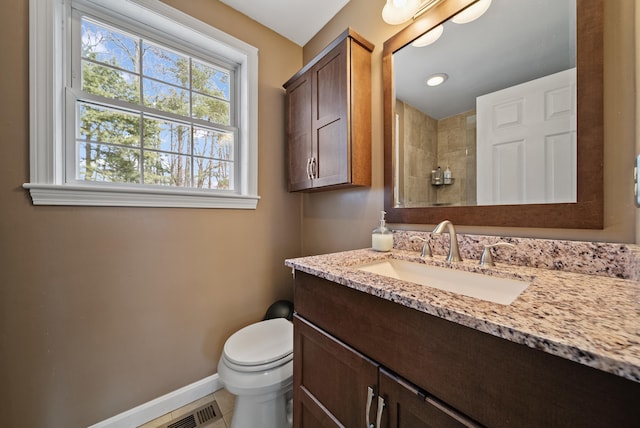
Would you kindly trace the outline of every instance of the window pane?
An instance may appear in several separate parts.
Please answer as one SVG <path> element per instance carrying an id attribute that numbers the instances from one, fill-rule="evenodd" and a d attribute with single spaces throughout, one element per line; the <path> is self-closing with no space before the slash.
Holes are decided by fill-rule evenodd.
<path id="1" fill-rule="evenodd" d="M 186 88 L 189 88 L 189 57 L 178 54 L 150 43 L 143 42 L 143 75 L 149 77 Z"/>
<path id="2" fill-rule="evenodd" d="M 194 60 L 192 76 L 194 90 L 200 92 L 226 100 L 230 100 L 230 77 L 229 72 L 214 67 Z"/>
<path id="3" fill-rule="evenodd" d="M 201 158 L 194 158 L 194 187 L 211 189 L 232 190 L 233 188 L 233 165 L 231 162 L 227 162 Z"/>
<path id="4" fill-rule="evenodd" d="M 192 96 L 193 98 L 193 104 L 192 117 L 203 120 L 224 125 L 231 125 L 230 120 L 230 106 L 228 102 L 215 98 L 194 93 Z"/>
<path id="5" fill-rule="evenodd" d="M 140 154 L 139 150 L 102 144 L 79 143 L 78 146 L 78 161 L 77 178 L 81 180 L 107 182 L 140 183 L 139 160 Z"/>
<path id="6" fill-rule="evenodd" d="M 163 152 L 145 151 L 144 156 L 144 184 L 152 184 L 168 186 L 191 187 L 191 165 L 189 157 Z"/>
<path id="7" fill-rule="evenodd" d="M 220 131 L 217 131 L 194 127 L 194 155 L 232 161 L 234 158 L 234 141 L 233 134 Z"/>
<path id="8" fill-rule="evenodd" d="M 190 126 L 174 122 L 151 118 L 144 118 L 144 147 L 163 151 L 190 154 Z"/>
<path id="9" fill-rule="evenodd" d="M 82 57 L 120 68 L 126 70 L 133 72 L 138 72 L 138 53 L 139 45 L 138 40 L 124 34 L 105 27 L 83 18 L 81 25 L 81 33 Z"/>
<path id="10" fill-rule="evenodd" d="M 220 128 L 235 126 L 235 107 L 232 103 L 233 71 L 213 64 L 216 60 L 195 60 L 189 54 L 128 33 L 124 30 L 111 28 L 111 24 L 97 22 L 90 18 L 81 18 L 81 89 L 85 95 L 76 99 L 77 110 L 76 141 L 77 159 L 76 176 L 82 180 L 215 189 L 233 189 L 237 165 L 236 161 L 235 133 Z M 201 121 L 211 122 L 210 127 Z"/>
<path id="11" fill-rule="evenodd" d="M 149 107 L 168 112 L 189 117 L 189 94 L 186 90 L 145 78 L 143 81 L 143 90 L 144 104 Z"/>
<path id="12" fill-rule="evenodd" d="M 113 99 L 117 99 L 134 103 L 139 103 L 139 78 L 137 75 L 122 71 L 109 67 L 99 65 L 86 61 L 82 61 L 82 90 L 97 95 Z"/>
<path id="13" fill-rule="evenodd" d="M 128 146 L 140 146 L 140 118 L 138 114 L 133 114 L 104 107 L 93 106 L 85 103 L 78 103 L 78 120 L 77 139 L 85 141 L 107 143 Z"/>

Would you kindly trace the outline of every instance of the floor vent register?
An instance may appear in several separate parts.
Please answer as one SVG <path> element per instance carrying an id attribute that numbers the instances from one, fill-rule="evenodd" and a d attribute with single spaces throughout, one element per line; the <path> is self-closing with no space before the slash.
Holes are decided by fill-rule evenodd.
<path id="1" fill-rule="evenodd" d="M 222 414 L 216 401 L 212 401 L 196 409 L 191 412 L 176 419 L 160 427 L 161 428 L 193 428 L 202 427 L 222 418 Z"/>

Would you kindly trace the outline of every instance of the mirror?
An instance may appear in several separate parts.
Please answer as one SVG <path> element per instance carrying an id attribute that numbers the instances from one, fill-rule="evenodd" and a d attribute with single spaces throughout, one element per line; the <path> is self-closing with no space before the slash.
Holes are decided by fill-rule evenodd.
<path id="1" fill-rule="evenodd" d="M 445 218 L 462 225 L 575 228 L 602 228 L 603 221 L 602 0 L 494 0 L 483 16 L 467 24 L 452 23 L 449 19 L 476 2 L 471 0 L 445 0 L 386 42 L 383 53 L 385 166 L 385 210 L 390 223 L 436 223 Z M 535 102 L 540 103 L 539 116 L 554 118 L 552 125 L 540 122 L 528 129 L 520 124 L 532 121 L 526 115 Z M 414 47 L 411 43 L 424 34 L 432 34 L 443 28 L 440 38 L 428 46 Z M 446 72 L 448 79 L 438 87 L 425 86 L 426 76 Z M 487 24 L 497 32 L 481 28 Z M 542 144 L 528 144 L 537 140 Z"/>

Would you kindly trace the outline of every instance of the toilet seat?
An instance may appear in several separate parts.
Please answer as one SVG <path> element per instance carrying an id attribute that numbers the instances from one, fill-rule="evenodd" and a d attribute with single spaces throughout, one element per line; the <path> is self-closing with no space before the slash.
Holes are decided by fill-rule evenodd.
<path id="1" fill-rule="evenodd" d="M 293 357 L 293 324 L 284 318 L 278 318 L 254 323 L 239 330 L 225 341 L 222 357 L 230 368 L 243 372 L 261 371 L 287 364 Z"/>

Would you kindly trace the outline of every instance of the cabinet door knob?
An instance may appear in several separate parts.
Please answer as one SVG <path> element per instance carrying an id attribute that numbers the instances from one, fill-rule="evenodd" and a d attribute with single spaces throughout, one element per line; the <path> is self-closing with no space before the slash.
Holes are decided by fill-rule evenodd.
<path id="1" fill-rule="evenodd" d="M 385 406 L 385 402 L 382 396 L 378 396 L 377 416 L 376 417 L 376 428 L 381 428 L 381 420 L 383 411 Z"/>
<path id="2" fill-rule="evenodd" d="M 374 391 L 372 387 L 368 387 L 367 390 L 367 402 L 365 411 L 366 415 L 366 428 L 374 428 L 374 425 L 370 423 L 370 410 L 374 395 Z"/>

